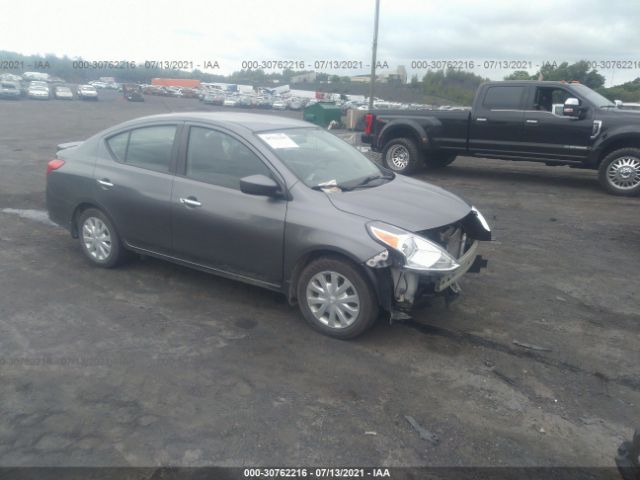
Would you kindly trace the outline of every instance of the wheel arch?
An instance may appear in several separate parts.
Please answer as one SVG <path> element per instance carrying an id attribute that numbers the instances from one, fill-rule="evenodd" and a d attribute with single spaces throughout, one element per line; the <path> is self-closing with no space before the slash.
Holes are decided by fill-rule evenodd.
<path id="1" fill-rule="evenodd" d="M 104 214 L 109 220 L 117 231 L 117 226 L 111 216 L 98 202 L 86 200 L 79 203 L 74 209 L 72 214 L 70 223 L 71 227 L 71 234 L 73 238 L 79 238 L 78 224 L 78 220 L 82 213 L 88 209 L 93 208 L 98 210 Z"/>
<path id="2" fill-rule="evenodd" d="M 416 121 L 403 122 L 399 123 L 390 123 L 385 126 L 380 133 L 379 140 L 379 148 L 384 149 L 387 143 L 398 138 L 407 138 L 413 140 L 420 151 L 428 146 L 429 142 L 429 138 L 425 130 Z"/>
<path id="3" fill-rule="evenodd" d="M 597 160 L 594 167 L 598 168 L 602 162 L 608 155 L 617 150 L 625 148 L 635 148 L 640 149 L 640 132 L 630 132 L 628 133 L 614 136 L 605 143 L 602 144 L 598 150 Z"/>
<path id="4" fill-rule="evenodd" d="M 326 257 L 339 259 L 347 262 L 363 274 L 363 276 L 369 281 L 377 300 L 380 304 L 378 282 L 376 276 L 370 269 L 365 267 L 359 259 L 348 252 L 339 248 L 330 246 L 324 246 L 303 253 L 296 261 L 288 277 L 288 287 L 286 291 L 288 301 L 292 306 L 297 303 L 296 292 L 300 275 L 306 266 L 317 259 Z"/>

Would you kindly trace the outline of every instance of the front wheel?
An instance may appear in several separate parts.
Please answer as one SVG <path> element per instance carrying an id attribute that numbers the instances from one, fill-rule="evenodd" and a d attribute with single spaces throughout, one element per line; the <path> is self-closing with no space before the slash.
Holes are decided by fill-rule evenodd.
<path id="1" fill-rule="evenodd" d="M 305 318 L 313 328 L 326 335 L 340 339 L 351 339 L 360 335 L 373 325 L 378 315 L 378 305 L 374 291 L 365 277 L 356 267 L 347 261 L 338 258 L 324 257 L 311 262 L 301 273 L 297 287 L 297 298 L 300 309 Z"/>
<path id="2" fill-rule="evenodd" d="M 602 186 L 611 194 L 623 196 L 635 196 L 640 194 L 640 149 L 636 148 L 624 148 L 615 151 L 606 156 L 601 163 L 599 167 L 599 180 Z"/>
<path id="3" fill-rule="evenodd" d="M 382 159 L 385 167 L 397 173 L 404 174 L 409 174 L 415 171 L 421 163 L 419 151 L 414 141 L 408 138 L 396 138 L 389 141 L 385 146 L 382 153 Z"/>

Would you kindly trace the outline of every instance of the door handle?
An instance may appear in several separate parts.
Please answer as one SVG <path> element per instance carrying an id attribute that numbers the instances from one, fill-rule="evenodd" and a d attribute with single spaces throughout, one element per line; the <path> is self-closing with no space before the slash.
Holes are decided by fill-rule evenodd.
<path id="1" fill-rule="evenodd" d="M 98 179 L 97 182 L 100 186 L 107 188 L 111 188 L 115 186 L 114 185 L 109 179 Z"/>
<path id="2" fill-rule="evenodd" d="M 487 118 L 483 117 L 477 117 L 476 120 L 478 122 L 486 122 L 487 120 Z"/>
<path id="3" fill-rule="evenodd" d="M 198 201 L 195 197 L 181 197 L 179 200 L 180 203 L 186 206 L 191 207 L 198 207 L 202 206 L 202 203 Z"/>
<path id="4" fill-rule="evenodd" d="M 538 120 L 534 119 L 528 119 L 527 118 L 526 123 L 532 125 L 536 125 L 540 122 Z"/>

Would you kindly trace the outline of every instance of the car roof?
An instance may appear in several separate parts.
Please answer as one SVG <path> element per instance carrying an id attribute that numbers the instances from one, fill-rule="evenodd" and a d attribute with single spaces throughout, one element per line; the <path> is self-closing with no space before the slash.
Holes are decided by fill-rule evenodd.
<path id="1" fill-rule="evenodd" d="M 180 113 L 162 114 L 143 117 L 121 124 L 119 127 L 143 125 L 149 123 L 156 123 L 160 121 L 186 121 L 210 123 L 216 125 L 223 126 L 237 130 L 242 129 L 253 132 L 282 129 L 306 127 L 308 128 L 316 126 L 300 120 L 279 116 L 264 114 L 233 112 L 182 112 Z"/>

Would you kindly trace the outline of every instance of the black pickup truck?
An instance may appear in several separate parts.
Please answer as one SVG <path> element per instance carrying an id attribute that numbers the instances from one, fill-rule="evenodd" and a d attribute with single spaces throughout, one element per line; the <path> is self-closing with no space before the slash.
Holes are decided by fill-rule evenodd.
<path id="1" fill-rule="evenodd" d="M 371 145 L 372 150 L 382 153 L 382 159 L 386 167 L 398 173 L 411 174 L 422 162 L 429 168 L 443 167 L 453 162 L 457 155 L 499 159 L 543 162 L 549 165 L 568 165 L 572 167 L 598 170 L 600 183 L 609 193 L 628 196 L 640 194 L 640 112 L 624 109 L 587 87 L 575 82 L 527 81 L 484 82 L 478 89 L 471 110 L 426 110 L 418 111 L 396 110 L 379 110 L 365 115 L 365 128 L 362 141 Z"/>

